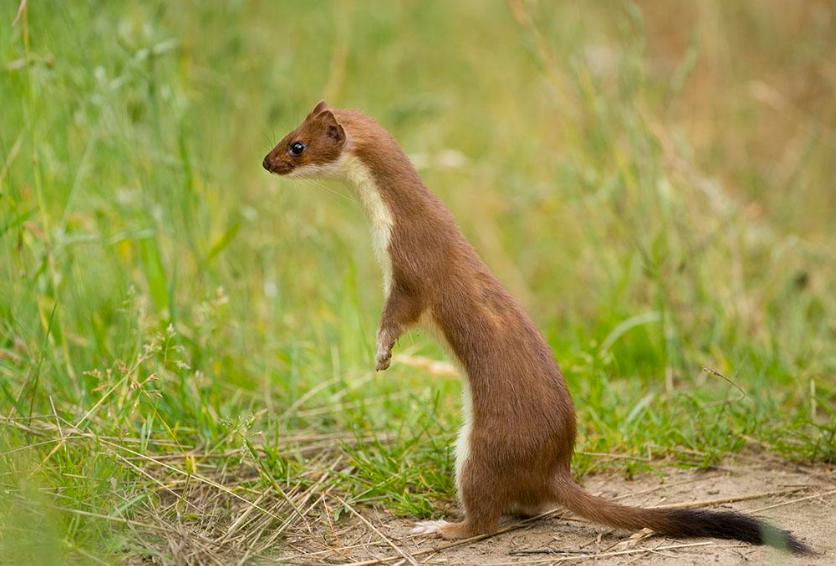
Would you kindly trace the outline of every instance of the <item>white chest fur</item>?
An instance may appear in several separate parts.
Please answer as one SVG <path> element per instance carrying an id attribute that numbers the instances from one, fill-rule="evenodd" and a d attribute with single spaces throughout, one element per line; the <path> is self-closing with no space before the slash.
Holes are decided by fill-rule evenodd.
<path id="1" fill-rule="evenodd" d="M 382 198 L 379 188 L 369 168 L 359 159 L 350 155 L 344 155 L 338 162 L 343 177 L 359 196 L 370 223 L 374 252 L 383 272 L 384 293 L 387 298 L 391 290 L 392 280 L 392 265 L 388 249 L 394 224 L 394 219 L 390 209 Z"/>

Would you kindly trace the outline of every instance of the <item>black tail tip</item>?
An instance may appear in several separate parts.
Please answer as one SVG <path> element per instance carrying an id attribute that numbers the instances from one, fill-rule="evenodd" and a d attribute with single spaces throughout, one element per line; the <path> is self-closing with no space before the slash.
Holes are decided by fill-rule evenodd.
<path id="1" fill-rule="evenodd" d="M 774 526 L 766 522 L 758 521 L 761 536 L 759 542 L 754 543 L 761 544 L 784 550 L 798 556 L 810 556 L 816 554 L 813 550 L 803 542 L 796 538 L 791 532 Z"/>
<path id="2" fill-rule="evenodd" d="M 685 537 L 703 537 L 738 540 L 757 545 L 766 545 L 787 551 L 795 555 L 815 555 L 814 551 L 788 531 L 773 526 L 766 522 L 753 517 L 732 511 L 711 511 L 699 510 L 672 510 L 668 515 L 669 522 L 666 527 L 664 534 L 680 538 Z"/>
<path id="3" fill-rule="evenodd" d="M 782 536 L 782 540 L 778 540 L 774 543 L 769 540 L 769 535 L 765 536 L 764 543 L 774 547 L 783 548 L 795 555 L 800 556 L 811 556 L 815 554 L 811 547 L 797 539 L 794 535 L 787 531 L 781 531 Z"/>

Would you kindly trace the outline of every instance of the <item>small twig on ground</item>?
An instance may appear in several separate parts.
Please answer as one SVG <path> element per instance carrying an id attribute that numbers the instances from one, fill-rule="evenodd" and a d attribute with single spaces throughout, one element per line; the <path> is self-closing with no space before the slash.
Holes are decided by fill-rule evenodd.
<path id="1" fill-rule="evenodd" d="M 627 492 L 612 498 L 613 501 L 647 494 L 662 490 L 666 488 L 675 487 L 690 483 L 707 480 L 707 477 L 696 477 L 694 478 L 690 478 L 682 481 L 666 484 L 662 484 L 646 489 L 633 492 Z"/>
<path id="2" fill-rule="evenodd" d="M 417 563 L 413 557 L 396 545 L 378 529 L 344 500 L 340 496 L 335 496 L 348 510 L 365 524 L 387 544 L 397 552 L 404 559 L 414 566 L 417 566 Z"/>
<path id="3" fill-rule="evenodd" d="M 740 544 L 718 545 L 713 541 L 706 541 L 702 542 L 677 544 L 661 546 L 654 548 L 641 548 L 592 554 L 591 553 L 560 557 L 556 558 L 554 557 L 523 562 L 498 562 L 488 563 L 483 566 L 507 566 L 523 564 L 549 564 L 566 562 L 578 560 L 595 559 L 636 554 L 657 552 L 662 551 L 712 545 L 716 548 L 739 548 L 747 545 Z"/>
<path id="4" fill-rule="evenodd" d="M 684 509 L 704 507 L 709 507 L 723 504 L 750 500 L 779 495 L 785 495 L 804 490 L 806 488 L 800 487 L 787 490 L 779 490 L 741 496 L 713 499 L 709 499 L 697 501 L 654 506 L 653 509 Z"/>
<path id="5" fill-rule="evenodd" d="M 220 537 L 217 542 L 221 544 L 228 540 L 249 517 L 252 512 L 258 508 L 269 494 L 266 490 L 256 500 L 249 504 L 230 526 L 227 530 L 225 534 Z"/>
<path id="6" fill-rule="evenodd" d="M 748 511 L 748 513 L 759 513 L 763 511 L 797 503 L 808 500 L 825 497 L 836 494 L 836 489 L 822 493 L 820 493 L 791 500 L 770 505 L 752 510 Z"/>

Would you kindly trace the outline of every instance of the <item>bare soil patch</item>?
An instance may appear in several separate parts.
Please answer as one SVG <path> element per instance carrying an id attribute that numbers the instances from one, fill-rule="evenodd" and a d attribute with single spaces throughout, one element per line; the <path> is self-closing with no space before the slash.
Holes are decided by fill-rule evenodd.
<path id="1" fill-rule="evenodd" d="M 829 467 L 806 467 L 768 460 L 759 456 L 739 456 L 722 466 L 708 471 L 688 471 L 673 469 L 631 480 L 609 475 L 590 477 L 583 483 L 590 491 L 631 505 L 648 506 L 700 504 L 706 507 L 732 509 L 757 515 L 793 532 L 818 552 L 818 556 L 795 558 L 770 548 L 752 546 L 736 542 L 704 539 L 674 540 L 646 533 L 625 533 L 583 521 L 561 511 L 523 525 L 510 519 L 504 525 L 507 531 L 485 539 L 453 545 L 440 539 L 413 537 L 409 533 L 413 521 L 394 517 L 380 509 L 360 509 L 335 524 L 323 516 L 289 533 L 281 561 L 293 564 L 425 564 L 497 566 L 507 564 L 572 564 L 590 562 L 609 565 L 674 564 L 836 564 L 836 469 Z"/>

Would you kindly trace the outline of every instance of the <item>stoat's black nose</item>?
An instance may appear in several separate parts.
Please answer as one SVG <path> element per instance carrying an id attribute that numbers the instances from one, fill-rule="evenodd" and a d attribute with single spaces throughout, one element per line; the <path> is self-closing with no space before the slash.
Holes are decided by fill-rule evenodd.
<path id="1" fill-rule="evenodd" d="M 270 169 L 269 156 L 266 156 L 263 160 L 263 161 L 262 165 L 265 170 L 270 171 Z"/>

